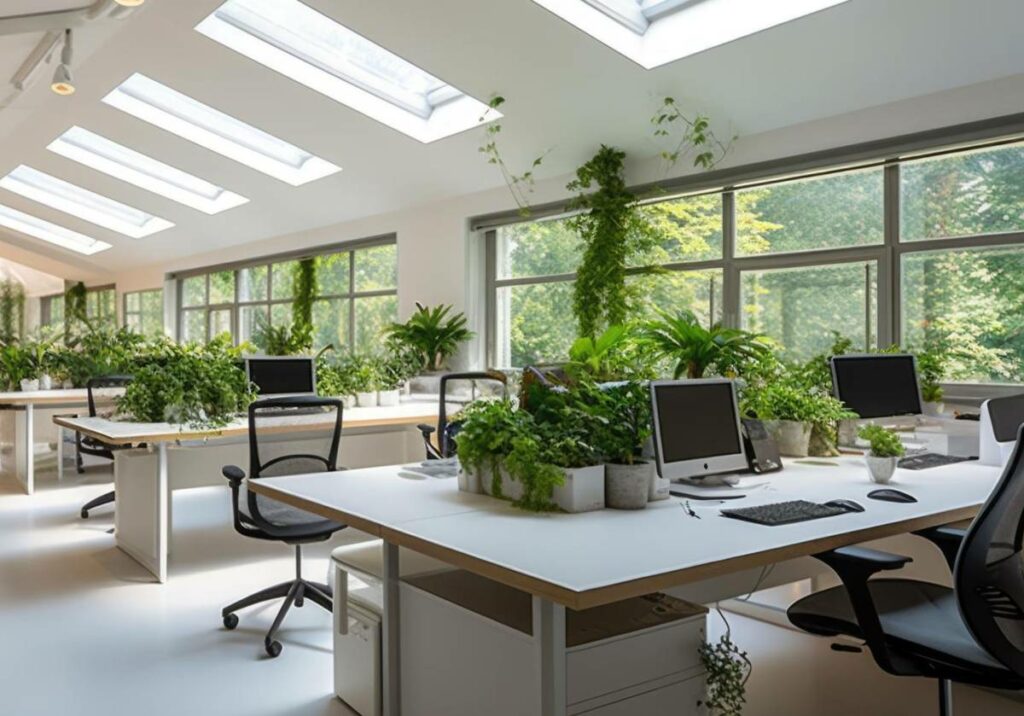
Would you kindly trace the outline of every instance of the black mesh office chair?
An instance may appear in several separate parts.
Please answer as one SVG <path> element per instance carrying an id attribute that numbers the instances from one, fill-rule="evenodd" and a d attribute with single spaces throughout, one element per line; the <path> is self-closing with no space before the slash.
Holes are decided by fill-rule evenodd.
<path id="1" fill-rule="evenodd" d="M 131 446 L 108 444 L 80 432 L 76 432 L 76 469 L 79 474 L 84 473 L 83 455 L 89 455 L 113 461 L 115 451 L 126 448 Z M 94 396 L 94 389 L 125 387 L 132 379 L 131 375 L 107 375 L 92 378 L 88 380 L 86 386 L 89 417 L 96 417 L 98 413 Z M 90 511 L 98 507 L 115 501 L 115 491 L 110 491 L 86 503 L 81 509 L 80 514 L 82 519 L 88 519 Z"/>
<path id="2" fill-rule="evenodd" d="M 248 411 L 250 456 L 249 480 L 288 475 L 336 471 L 342 422 L 342 405 L 341 400 L 309 396 L 262 399 L 251 404 Z M 266 654 L 276 658 L 283 648 L 275 637 L 291 605 L 302 608 L 306 597 L 327 610 L 332 611 L 332 592 L 327 585 L 303 579 L 301 568 L 301 545 L 323 541 L 347 525 L 324 519 L 277 501 L 263 497 L 247 489 L 245 472 L 237 466 L 225 466 L 222 472 L 229 482 L 232 492 L 234 526 L 237 532 L 251 538 L 284 542 L 295 547 L 296 579 L 267 588 L 225 607 L 222 611 L 223 625 L 230 630 L 238 625 L 237 611 L 262 602 L 281 598 L 285 600 L 264 640 Z M 282 420 L 307 421 L 320 424 L 309 433 L 320 432 L 319 438 L 302 436 L 302 453 L 286 453 L 296 442 L 292 440 L 261 441 L 261 433 L 269 423 Z M 322 429 L 324 417 L 331 421 L 331 428 Z M 290 416 L 287 411 L 302 411 Z"/>
<path id="3" fill-rule="evenodd" d="M 942 527 L 917 533 L 939 546 L 953 570 L 954 589 L 910 579 L 868 579 L 877 572 L 900 569 L 910 558 L 857 547 L 840 548 L 817 556 L 837 573 L 844 585 L 808 596 L 789 607 L 789 618 L 794 625 L 815 635 L 832 636 L 842 634 L 864 639 L 879 667 L 896 676 L 921 676 L 939 679 L 941 716 L 952 715 L 951 683 L 956 682 L 1000 689 L 1024 690 L 1024 563 L 1022 559 L 1022 537 L 1024 530 L 1024 431 L 1022 427 L 1014 451 L 996 488 L 968 530 Z"/>
<path id="4" fill-rule="evenodd" d="M 454 438 L 460 427 L 458 421 L 449 422 L 447 418 L 447 391 L 449 383 L 456 381 L 482 381 L 500 384 L 503 398 L 507 396 L 507 375 L 494 371 L 450 373 L 444 375 L 440 378 L 439 393 L 439 410 L 437 427 L 421 423 L 418 427 L 423 437 L 427 460 L 451 458 L 456 454 L 456 444 Z M 436 432 L 437 438 L 437 444 L 433 444 L 432 437 Z"/>

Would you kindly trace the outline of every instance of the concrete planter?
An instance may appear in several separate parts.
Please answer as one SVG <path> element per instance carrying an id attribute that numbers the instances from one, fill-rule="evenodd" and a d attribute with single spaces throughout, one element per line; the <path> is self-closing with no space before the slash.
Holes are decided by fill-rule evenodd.
<path id="1" fill-rule="evenodd" d="M 376 407 L 378 403 L 378 396 L 376 391 L 370 392 L 357 392 L 355 396 L 358 407 Z"/>
<path id="2" fill-rule="evenodd" d="M 563 485 L 553 488 L 552 501 L 567 512 L 574 513 L 603 509 L 605 505 L 605 465 L 597 465 L 580 468 L 565 469 L 565 480 Z"/>
<path id="3" fill-rule="evenodd" d="M 812 424 L 798 421 L 784 420 L 768 420 L 763 423 L 776 442 L 781 455 L 789 457 L 808 457 Z"/>
<path id="4" fill-rule="evenodd" d="M 342 402 L 344 409 L 350 409 L 356 407 L 356 399 L 354 395 L 345 395 L 339 397 Z"/>
<path id="5" fill-rule="evenodd" d="M 631 465 L 610 463 L 605 467 L 605 500 L 607 507 L 615 509 L 641 509 L 646 507 L 654 472 L 654 463 L 644 462 Z"/>
<path id="6" fill-rule="evenodd" d="M 398 388 L 394 390 L 383 390 L 378 392 L 378 405 L 381 407 L 394 407 L 400 405 L 401 392 Z"/>
<path id="7" fill-rule="evenodd" d="M 891 480 L 897 466 L 899 457 L 880 457 L 872 455 L 870 452 L 865 452 L 865 459 L 872 482 L 880 484 L 886 484 Z"/>
<path id="8" fill-rule="evenodd" d="M 942 401 L 936 402 L 923 402 L 923 411 L 926 416 L 937 417 L 943 413 L 945 405 Z"/>
<path id="9" fill-rule="evenodd" d="M 523 489 L 521 483 L 512 479 L 508 473 L 504 468 L 500 468 L 499 472 L 501 480 L 501 497 L 507 499 L 514 501 L 519 499 L 522 495 Z M 493 496 L 492 487 L 492 481 L 493 475 L 491 471 L 485 470 L 478 477 L 482 493 Z"/>
<path id="10" fill-rule="evenodd" d="M 20 388 L 22 392 L 33 392 L 39 390 L 39 379 L 22 379 L 20 382 Z"/>

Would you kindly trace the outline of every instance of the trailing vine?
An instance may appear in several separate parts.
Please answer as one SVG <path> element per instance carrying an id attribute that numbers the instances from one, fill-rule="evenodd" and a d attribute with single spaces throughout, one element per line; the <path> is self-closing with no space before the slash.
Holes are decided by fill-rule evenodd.
<path id="1" fill-rule="evenodd" d="M 673 134 L 678 133 L 671 148 L 660 152 L 660 156 L 665 163 L 665 175 L 684 157 L 695 151 L 692 166 L 706 170 L 710 170 L 725 158 L 736 138 L 734 135 L 728 142 L 721 141 L 711 127 L 709 117 L 698 113 L 691 118 L 682 113 L 674 99 L 670 96 L 664 98 L 662 104 L 652 117 L 651 122 L 654 126 L 654 136 L 659 139 L 671 138 Z"/>
<path id="2" fill-rule="evenodd" d="M 0 279 L 0 343 L 10 343 L 21 339 L 24 331 L 24 317 L 25 295 L 24 288 L 21 283 L 12 279 Z"/>
<path id="3" fill-rule="evenodd" d="M 700 657 L 706 672 L 706 696 L 704 704 L 712 716 L 740 716 L 746 701 L 746 685 L 752 670 L 752 664 L 747 653 L 741 650 L 731 639 L 731 632 L 727 627 L 726 633 L 715 644 L 703 643 L 699 648 Z"/>
<path id="4" fill-rule="evenodd" d="M 603 144 L 594 157 L 577 169 L 576 178 L 567 185 L 567 189 L 579 195 L 569 203 L 569 209 L 580 212 L 568 220 L 569 226 L 579 234 L 584 246 L 583 256 L 574 285 L 573 310 L 578 322 L 580 336 L 594 338 L 610 326 L 625 323 L 629 315 L 629 294 L 626 283 L 626 270 L 632 260 L 642 255 L 654 245 L 657 237 L 653 227 L 640 210 L 636 197 L 627 187 L 624 175 L 625 152 Z"/>
<path id="5" fill-rule="evenodd" d="M 494 121 L 499 114 L 497 109 L 507 101 L 501 96 L 496 94 L 491 97 L 485 111 L 478 120 L 484 127 L 484 138 L 477 151 L 485 155 L 488 164 L 496 166 L 501 172 L 503 179 L 517 206 L 520 215 L 525 217 L 530 215 L 529 195 L 534 191 L 535 183 L 534 171 L 539 167 L 550 150 L 546 150 L 532 161 L 528 170 L 520 174 L 514 173 L 505 161 L 498 146 L 498 138 L 503 128 L 501 121 Z"/>
<path id="6" fill-rule="evenodd" d="M 292 341 L 297 352 L 308 351 L 312 349 L 313 341 L 313 322 L 312 311 L 314 299 L 317 292 L 317 270 L 315 258 L 304 258 L 295 265 L 292 278 L 293 286 Z"/>

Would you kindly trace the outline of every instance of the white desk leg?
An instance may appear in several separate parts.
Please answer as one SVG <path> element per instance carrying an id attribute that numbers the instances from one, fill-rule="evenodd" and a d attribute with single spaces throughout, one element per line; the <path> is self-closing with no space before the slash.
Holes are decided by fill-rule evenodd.
<path id="1" fill-rule="evenodd" d="M 565 638 L 566 630 L 565 607 L 540 597 L 534 597 L 534 607 L 539 610 L 541 660 L 541 703 L 543 716 L 566 716 L 566 655 Z"/>
<path id="2" fill-rule="evenodd" d="M 399 580 L 399 547 L 386 541 L 383 545 L 383 573 L 382 578 L 383 595 L 382 614 L 382 716 L 401 716 L 400 663 Z"/>
<path id="3" fill-rule="evenodd" d="M 57 447 L 56 451 L 57 459 L 57 475 L 58 483 L 62 483 L 64 478 L 64 427 L 55 424 L 57 440 Z"/>
<path id="4" fill-rule="evenodd" d="M 158 565 L 157 578 L 160 583 L 167 582 L 169 542 L 169 491 L 167 457 L 167 442 L 159 442 L 158 447 L 157 488 L 157 534 L 157 553 Z"/>
<path id="5" fill-rule="evenodd" d="M 28 404 L 23 410 L 15 412 L 15 426 L 14 463 L 16 479 L 22 484 L 27 494 L 32 495 L 34 490 L 34 405 Z"/>

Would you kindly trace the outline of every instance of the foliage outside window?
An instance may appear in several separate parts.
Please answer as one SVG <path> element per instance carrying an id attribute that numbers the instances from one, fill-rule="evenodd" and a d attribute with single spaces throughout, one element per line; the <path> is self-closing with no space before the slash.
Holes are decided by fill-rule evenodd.
<path id="1" fill-rule="evenodd" d="M 163 308 L 163 289 L 154 289 L 144 291 L 128 292 L 123 295 L 124 304 L 123 311 L 125 327 L 143 335 L 152 336 L 160 335 L 164 333 Z"/>

